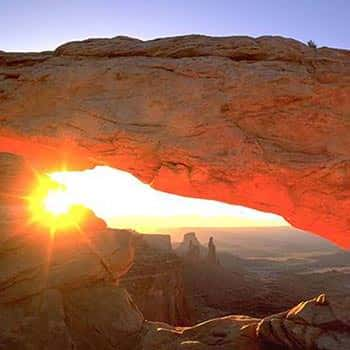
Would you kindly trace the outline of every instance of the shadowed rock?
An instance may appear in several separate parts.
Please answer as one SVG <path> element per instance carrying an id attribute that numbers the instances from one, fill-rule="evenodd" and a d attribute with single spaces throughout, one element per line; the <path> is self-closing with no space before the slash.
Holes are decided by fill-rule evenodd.
<path id="1" fill-rule="evenodd" d="M 111 344 L 128 344 L 133 341 L 132 336 L 142 328 L 143 317 L 125 290 L 118 287 L 119 278 L 128 271 L 132 263 L 134 254 L 133 232 L 107 229 L 105 224 L 90 211 L 86 209 L 85 221 L 79 230 L 72 230 L 68 232 L 57 232 L 53 237 L 47 230 L 26 224 L 25 208 L 21 208 L 24 204 L 22 191 L 30 182 L 30 173 L 24 162 L 16 156 L 0 154 L 1 179 L 2 185 L 8 180 L 7 194 L 0 197 L 2 213 L 6 213 L 5 218 L 1 215 L 0 274 L 0 344 L 6 349 L 22 350 L 37 349 L 108 349 Z M 28 175 L 26 186 L 22 187 L 17 180 L 22 178 Z M 18 219 L 24 220 L 17 224 Z"/>
<path id="2" fill-rule="evenodd" d="M 181 256 L 185 259 L 186 262 L 191 263 L 198 264 L 201 260 L 201 256 L 203 248 L 200 243 L 196 236 L 195 232 L 189 232 L 185 234 L 184 233 L 183 240 L 176 249 L 177 254 Z"/>
<path id="3" fill-rule="evenodd" d="M 301 303 L 287 312 L 271 316 L 264 319 L 260 322 L 257 328 L 257 335 L 267 343 L 284 346 L 289 349 L 320 350 L 344 350 L 350 348 L 350 336 L 349 315 L 343 318 L 337 315 L 336 310 L 332 304 L 332 298 L 328 299 L 324 293 L 318 297 Z M 343 309 L 349 311 L 350 305 L 346 303 L 346 300 L 341 300 Z M 339 304 L 339 301 L 334 300 L 334 304 Z"/>
<path id="4" fill-rule="evenodd" d="M 139 234 L 135 233 L 134 243 L 135 247 L 135 252 L 133 264 L 131 268 L 120 280 L 120 285 L 126 288 L 141 311 L 146 319 L 150 321 L 159 321 L 168 323 L 174 325 L 184 325 L 193 324 L 187 301 L 184 280 L 183 262 L 172 250 L 170 242 L 170 236 L 166 235 L 146 234 Z"/>
<path id="5" fill-rule="evenodd" d="M 218 265 L 219 263 L 219 261 L 217 257 L 216 250 L 216 246 L 215 246 L 213 237 L 210 237 L 208 244 L 208 252 L 207 259 L 208 263 L 214 265 Z"/>

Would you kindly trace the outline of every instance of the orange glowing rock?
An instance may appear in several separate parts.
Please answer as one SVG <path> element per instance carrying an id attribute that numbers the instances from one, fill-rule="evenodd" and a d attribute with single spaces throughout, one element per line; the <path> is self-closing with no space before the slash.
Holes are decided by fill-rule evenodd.
<path id="1" fill-rule="evenodd" d="M 316 233 L 344 247 L 350 247 L 350 222 L 348 218 L 350 207 L 350 123 L 350 51 L 325 48 L 313 49 L 298 41 L 280 37 L 230 37 L 184 36 L 147 41 L 120 37 L 68 43 L 50 53 L 0 53 L 0 62 L 4 76 L 16 74 L 17 79 L 2 79 L 0 93 L 0 150 L 19 154 L 48 171 L 67 161 L 72 169 L 81 169 L 102 164 L 128 171 L 158 189 L 173 193 L 221 201 L 279 214 L 296 227 Z"/>

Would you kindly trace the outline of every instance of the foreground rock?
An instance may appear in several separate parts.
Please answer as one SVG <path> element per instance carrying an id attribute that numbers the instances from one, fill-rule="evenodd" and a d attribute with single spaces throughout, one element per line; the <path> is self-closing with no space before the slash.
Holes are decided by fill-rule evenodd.
<path id="1" fill-rule="evenodd" d="M 324 48 L 314 49 L 295 40 L 278 37 L 238 37 L 216 38 L 193 35 L 147 41 L 122 37 L 67 43 L 51 53 L 25 54 L 0 52 L 0 150 L 22 154 L 44 168 L 61 166 L 63 160 L 72 168 L 106 164 L 129 171 L 156 188 L 170 192 L 238 204 L 282 215 L 295 226 L 320 234 L 343 246 L 350 247 L 350 224 L 348 218 L 350 206 L 350 138 L 350 51 Z"/>
<path id="2" fill-rule="evenodd" d="M 110 345 L 123 343 L 126 339 L 122 334 L 133 334 L 141 329 L 143 317 L 125 290 L 117 286 L 117 281 L 130 267 L 133 255 L 132 236 L 130 232 L 105 229 L 88 233 L 81 237 L 77 231 L 51 239 L 49 235 L 44 236 L 39 233 L 29 233 L 17 234 L 2 243 L 0 249 L 0 266 L 2 266 L 0 274 L 0 334 L 1 344 L 7 349 L 88 349 L 108 349 Z"/>
<path id="3" fill-rule="evenodd" d="M 342 308 L 341 314 L 337 300 L 328 299 L 324 294 L 314 299 L 301 303 L 287 312 L 271 316 L 264 319 L 260 322 L 257 328 L 257 335 L 267 343 L 283 346 L 289 349 L 303 349 L 307 350 L 320 349 L 325 350 L 350 349 L 350 323 L 349 308 Z"/>
<path id="4" fill-rule="evenodd" d="M 195 326 L 186 328 L 176 327 L 170 327 L 166 324 L 154 323 L 149 323 L 145 325 L 143 336 L 140 349 L 145 350 L 157 349 L 164 350 L 218 350 L 264 350 L 263 345 L 257 337 L 255 330 L 256 325 L 259 320 L 245 316 L 226 316 L 201 323 Z"/>
<path id="5" fill-rule="evenodd" d="M 111 344 L 125 344 L 126 348 L 134 341 L 132 335 L 139 331 L 143 325 L 144 318 L 124 288 L 117 287 L 120 277 L 128 271 L 133 261 L 134 251 L 133 232 L 107 229 L 105 224 L 90 211 L 86 209 L 85 219 L 79 230 L 73 229 L 68 232 L 58 232 L 53 236 L 46 229 L 30 223 L 23 198 L 35 183 L 30 169 L 21 158 L 8 154 L 0 154 L 0 181 L 2 188 L 0 199 L 1 214 L 0 221 L 1 235 L 0 250 L 0 345 L 5 349 L 17 350 L 48 349 L 110 349 Z"/>
<path id="6" fill-rule="evenodd" d="M 212 349 L 259 350 L 341 350 L 349 349 L 350 343 L 350 331 L 347 318 L 337 316 L 337 307 L 333 308 L 335 300 L 328 300 L 324 294 L 316 298 L 302 303 L 284 313 L 268 317 L 262 320 L 250 318 L 245 316 L 228 316 L 208 321 L 189 328 L 172 328 L 164 324 L 149 324 L 145 325 L 146 333 L 142 341 L 143 349 L 183 349 L 208 350 Z"/>

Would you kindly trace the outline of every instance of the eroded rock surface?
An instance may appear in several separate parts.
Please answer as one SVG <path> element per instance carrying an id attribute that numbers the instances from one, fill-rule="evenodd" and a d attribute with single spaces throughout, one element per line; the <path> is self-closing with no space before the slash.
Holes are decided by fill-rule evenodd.
<path id="1" fill-rule="evenodd" d="M 314 49 L 294 40 L 277 37 L 238 37 L 216 38 L 195 35 L 154 40 L 148 42 L 124 37 L 90 40 L 65 44 L 54 52 L 33 54 L 0 53 L 0 150 L 22 154 L 44 167 L 56 167 L 64 161 L 71 169 L 104 164 L 127 170 L 158 189 L 179 194 L 218 200 L 280 214 L 295 226 L 320 234 L 343 246 L 350 246 L 350 223 L 348 216 L 350 205 L 350 51 L 324 48 Z"/>
<path id="2" fill-rule="evenodd" d="M 164 350 L 234 350 L 266 350 L 257 338 L 255 330 L 258 321 L 260 320 L 244 316 L 228 316 L 220 318 L 214 319 L 204 322 L 192 327 L 169 327 L 168 325 L 159 323 L 149 323 L 145 325 L 143 336 L 141 340 L 140 349 L 145 350 L 157 349 Z"/>
<path id="3" fill-rule="evenodd" d="M 349 349 L 350 335 L 347 319 L 339 318 L 335 313 L 332 307 L 332 298 L 328 301 L 324 294 L 318 297 L 301 303 L 295 307 L 284 313 L 267 317 L 261 320 L 242 316 L 228 316 L 210 320 L 188 328 L 175 328 L 162 324 L 150 323 L 144 327 L 148 330 L 142 340 L 143 349 L 154 349 L 159 348 L 163 350 L 174 349 L 188 349 L 203 350 L 218 349 L 259 350 L 343 350 Z"/>
<path id="4" fill-rule="evenodd" d="M 0 244 L 0 264 L 1 268 L 0 279 L 0 343 L 6 349 L 104 349 L 109 349 L 111 344 L 118 346 L 132 340 L 132 336 L 142 328 L 143 316 L 131 299 L 126 290 L 117 286 L 119 277 L 129 269 L 132 262 L 133 253 L 132 236 L 131 232 L 105 229 L 87 233 L 80 236 L 78 232 L 67 233 L 63 236 L 57 235 L 53 240 L 48 234 L 41 232 L 31 234 L 30 232 L 17 233 Z"/>
<path id="5" fill-rule="evenodd" d="M 184 281 L 183 261 L 172 251 L 170 241 L 170 236 L 164 235 L 148 235 L 136 234 L 134 240 L 135 252 L 133 264 L 131 268 L 120 280 L 120 285 L 126 288 L 141 311 L 146 320 L 165 322 L 174 325 L 187 325 L 192 324 L 192 317 L 186 296 Z"/>
<path id="6" fill-rule="evenodd" d="M 328 300 L 327 295 L 323 294 L 318 297 L 301 303 L 287 312 L 271 316 L 264 319 L 260 322 L 257 328 L 257 335 L 267 343 L 284 346 L 290 349 L 299 349 L 310 350 L 314 349 L 331 350 L 346 349 L 350 348 L 350 318 L 348 314 L 350 304 L 345 307 L 343 303 L 343 309 L 347 310 L 347 314 L 339 315 L 337 311 L 339 303 L 335 300 Z"/>

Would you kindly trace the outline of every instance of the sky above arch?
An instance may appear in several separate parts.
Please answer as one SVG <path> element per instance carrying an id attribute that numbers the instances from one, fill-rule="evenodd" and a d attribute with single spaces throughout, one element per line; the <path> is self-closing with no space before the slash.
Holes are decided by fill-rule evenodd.
<path id="1" fill-rule="evenodd" d="M 326 46 L 350 49 L 350 0 L 246 0 L 242 1 L 228 0 L 132 0 L 125 1 L 117 0 L 0 0 L 0 50 L 11 51 L 33 51 L 52 50 L 64 42 L 92 37 L 111 37 L 119 35 L 126 35 L 143 39 L 194 33 L 223 36 L 230 35 L 248 35 L 252 36 L 271 35 L 280 35 L 297 39 L 305 42 L 312 39 L 320 46 Z"/>

